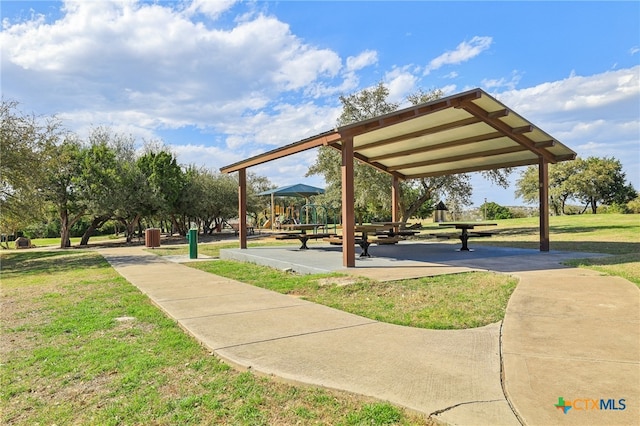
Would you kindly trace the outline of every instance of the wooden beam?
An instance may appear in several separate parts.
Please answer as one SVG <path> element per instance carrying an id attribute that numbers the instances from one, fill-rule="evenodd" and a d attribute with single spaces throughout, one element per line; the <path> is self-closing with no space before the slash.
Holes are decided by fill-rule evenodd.
<path id="1" fill-rule="evenodd" d="M 394 176 L 392 180 L 391 208 L 392 214 L 392 222 L 399 222 L 399 211 L 400 189 L 400 183 L 399 179 Z"/>
<path id="2" fill-rule="evenodd" d="M 247 190 L 246 169 L 242 169 L 238 170 L 239 174 L 239 194 L 238 198 L 239 206 L 239 233 L 240 249 L 247 249 L 247 230 L 246 226 L 247 204 Z"/>
<path id="3" fill-rule="evenodd" d="M 342 187 L 342 224 L 343 242 L 342 246 L 343 258 L 343 267 L 355 267 L 355 210 L 354 206 L 355 202 L 354 183 L 354 153 L 353 138 L 350 137 L 343 140 L 342 149 L 342 163 L 341 167 Z"/>
<path id="4" fill-rule="evenodd" d="M 500 110 L 499 110 L 487 113 L 487 117 L 492 119 L 504 117 L 508 116 L 510 112 L 508 109 L 502 109 Z"/>
<path id="5" fill-rule="evenodd" d="M 554 163 L 555 161 L 554 156 L 546 150 L 536 147 L 534 142 L 521 133 L 533 131 L 533 126 L 525 126 L 517 128 L 513 128 L 498 119 L 489 117 L 487 112 L 477 105 L 472 102 L 461 102 L 459 106 L 461 108 L 473 115 L 481 119 L 487 124 L 528 149 L 537 155 L 543 157 L 548 161 Z"/>
<path id="6" fill-rule="evenodd" d="M 316 148 L 320 146 L 325 146 L 336 142 L 341 139 L 341 135 L 335 131 L 330 131 L 314 137 L 297 142 L 263 154 L 258 155 L 248 159 L 224 167 L 220 169 L 221 173 L 229 173 L 237 171 L 278 159 L 310 149 Z"/>
<path id="7" fill-rule="evenodd" d="M 500 168 L 504 168 L 517 167 L 538 164 L 538 159 L 525 159 L 527 160 L 516 161 L 490 165 L 468 167 L 448 170 L 441 172 L 433 172 L 417 174 L 406 175 L 406 179 L 415 179 L 427 177 L 434 177 L 466 173 L 488 170 L 494 170 Z"/>
<path id="8" fill-rule="evenodd" d="M 539 172 L 539 210 L 540 244 L 540 251 L 544 252 L 548 252 L 550 247 L 549 208 L 549 191 L 548 164 L 544 158 L 540 157 L 538 166 Z"/>
<path id="9" fill-rule="evenodd" d="M 515 146 L 502 148 L 471 153 L 428 160 L 417 162 L 403 164 L 387 167 L 391 171 L 399 170 L 438 164 L 464 160 L 494 156 L 525 151 L 527 149 L 519 145 Z"/>
<path id="10" fill-rule="evenodd" d="M 420 153 L 429 152 L 435 150 L 464 145 L 471 143 L 485 141 L 494 139 L 505 136 L 500 132 L 493 132 L 485 134 L 478 135 L 461 139 L 449 141 L 431 145 L 411 149 L 377 156 L 368 157 L 369 162 L 374 162 L 386 159 L 408 156 Z"/>
<path id="11" fill-rule="evenodd" d="M 535 147 L 538 148 L 547 148 L 555 146 L 556 142 L 555 140 L 545 140 L 547 141 L 534 142 Z"/>
<path id="12" fill-rule="evenodd" d="M 519 127 L 513 128 L 511 128 L 511 132 L 515 134 L 521 134 L 533 132 L 534 129 L 532 125 L 528 125 Z"/>

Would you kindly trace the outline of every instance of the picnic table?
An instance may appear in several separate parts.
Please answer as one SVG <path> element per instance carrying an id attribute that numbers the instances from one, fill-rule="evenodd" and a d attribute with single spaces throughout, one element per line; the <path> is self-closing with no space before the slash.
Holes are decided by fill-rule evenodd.
<path id="1" fill-rule="evenodd" d="M 485 226 L 497 226 L 497 223 L 475 222 L 447 222 L 445 223 L 440 223 L 439 226 L 444 227 L 454 227 L 457 229 L 461 230 L 460 239 L 462 243 L 462 247 L 457 251 L 474 251 L 471 249 L 469 249 L 467 243 L 470 236 L 488 236 L 491 234 L 485 233 L 478 233 L 471 235 L 468 231 L 476 227 Z"/>
<path id="2" fill-rule="evenodd" d="M 354 229 L 356 232 L 360 232 L 362 234 L 362 238 L 358 242 L 362 250 L 360 257 L 370 257 L 368 250 L 371 243 L 368 237 L 368 233 L 376 233 L 381 231 L 393 229 L 393 225 L 386 224 L 380 223 L 375 223 L 369 224 L 356 225 Z"/>
<path id="3" fill-rule="evenodd" d="M 311 239 L 327 238 L 332 236 L 335 234 L 327 233 L 317 233 L 317 229 L 326 225 L 319 223 L 314 223 L 312 224 L 285 224 L 281 225 L 282 228 L 290 231 L 274 235 L 276 239 L 296 239 L 300 240 L 301 244 L 300 250 L 304 250 L 308 249 L 307 242 Z M 306 233 L 312 229 L 314 233 Z"/>

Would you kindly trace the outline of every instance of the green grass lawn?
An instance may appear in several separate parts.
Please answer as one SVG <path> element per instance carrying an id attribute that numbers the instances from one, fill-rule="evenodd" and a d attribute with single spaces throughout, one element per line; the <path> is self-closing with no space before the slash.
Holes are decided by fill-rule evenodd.
<path id="1" fill-rule="evenodd" d="M 406 412 L 389 404 L 335 391 L 284 384 L 246 372 L 237 372 L 210 354 L 174 322 L 157 309 L 146 297 L 114 271 L 101 256 L 86 250 L 43 252 L 25 251 L 2 252 L 2 293 L 0 359 L 0 423 L 9 425 L 66 424 L 115 425 L 131 424 L 178 425 L 227 424 L 231 425 L 314 424 L 357 425 L 425 424 L 426 419 Z"/>
<path id="2" fill-rule="evenodd" d="M 640 215 L 606 214 L 595 215 L 555 216 L 550 218 L 550 250 L 601 253 L 610 254 L 611 256 L 594 259 L 577 259 L 566 263 L 571 266 L 590 268 L 606 274 L 620 276 L 640 286 Z M 481 240 L 483 244 L 501 246 L 532 248 L 538 248 L 539 244 L 538 218 L 499 220 L 497 229 L 497 236 Z"/>
<path id="3" fill-rule="evenodd" d="M 298 275 L 259 265 L 232 261 L 220 260 L 209 262 L 193 262 L 186 265 L 208 272 L 279 292 L 300 297 L 310 301 L 376 320 L 406 326 L 436 329 L 457 329 L 479 327 L 502 320 L 508 300 L 517 283 L 517 279 L 503 274 L 475 272 L 405 280 L 384 283 L 360 277 L 335 274 Z"/>

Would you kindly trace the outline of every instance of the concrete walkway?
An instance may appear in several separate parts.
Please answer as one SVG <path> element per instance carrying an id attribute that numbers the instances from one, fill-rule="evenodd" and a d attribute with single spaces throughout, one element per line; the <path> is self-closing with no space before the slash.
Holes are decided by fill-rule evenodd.
<path id="1" fill-rule="evenodd" d="M 426 330 L 385 324 L 196 270 L 145 252 L 139 247 L 99 250 L 116 270 L 204 345 L 226 361 L 241 367 L 296 382 L 340 389 L 381 399 L 424 413 L 448 424 L 490 425 L 533 424 L 637 424 L 640 390 L 640 318 L 640 293 L 637 287 L 622 279 L 601 276 L 581 269 L 561 268 L 548 257 L 550 269 L 532 268 L 531 261 L 516 258 L 487 260 L 479 268 L 505 270 L 520 277 L 521 282 L 510 300 L 502 332 L 500 323 L 469 330 Z M 566 414 L 554 407 L 560 397 L 573 401 L 579 398 L 626 400 L 626 410 L 571 410 Z M 518 273 L 517 260 L 527 265 Z"/>

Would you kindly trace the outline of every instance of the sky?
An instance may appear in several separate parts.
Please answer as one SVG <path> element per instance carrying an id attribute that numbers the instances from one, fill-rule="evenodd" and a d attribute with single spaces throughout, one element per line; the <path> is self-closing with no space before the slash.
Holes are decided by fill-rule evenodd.
<path id="1" fill-rule="evenodd" d="M 1 1 L 0 74 L 3 100 L 17 100 L 21 111 L 45 116 L 56 114 L 67 128 L 86 138 L 93 127 L 108 126 L 115 132 L 133 135 L 141 141 L 162 140 L 183 165 L 193 164 L 217 171 L 221 167 L 334 128 L 342 107 L 338 98 L 383 83 L 390 89 L 390 100 L 408 107 L 407 96 L 420 90 L 442 89 L 447 96 L 479 87 L 584 157 L 613 157 L 621 161 L 627 180 L 640 190 L 640 2 L 469 1 L 238 1 L 187 0 L 165 1 Z M 318 152 L 312 150 L 249 169 L 279 186 L 301 183 L 324 187 L 321 176 L 304 177 Z M 505 190 L 473 174 L 474 207 L 488 200 L 506 206 L 525 205 L 514 194 L 521 167 L 512 174 L 512 186 Z"/>

